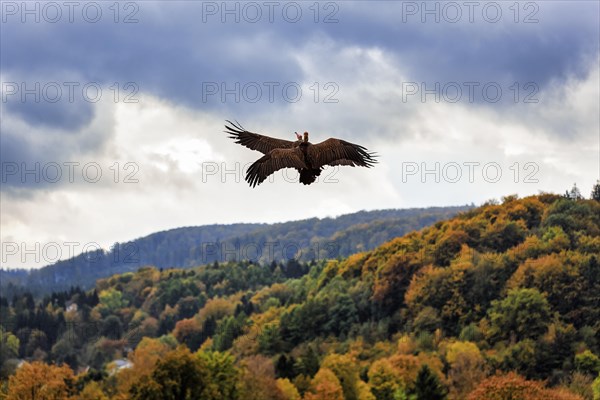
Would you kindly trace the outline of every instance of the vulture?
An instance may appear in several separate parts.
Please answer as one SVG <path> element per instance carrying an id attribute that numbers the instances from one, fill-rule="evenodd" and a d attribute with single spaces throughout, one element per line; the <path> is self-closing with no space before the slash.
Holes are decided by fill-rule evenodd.
<path id="1" fill-rule="evenodd" d="M 335 138 L 330 138 L 317 144 L 313 144 L 308 141 L 308 132 L 304 132 L 304 136 L 295 133 L 297 141 L 290 141 L 267 136 L 245 130 L 239 123 L 226 120 L 225 131 L 234 142 L 265 154 L 248 168 L 245 179 L 252 188 L 261 183 L 270 175 L 283 168 L 295 168 L 299 173 L 299 182 L 307 186 L 313 183 L 320 174 L 324 166 L 335 166 L 340 165 L 370 167 L 377 162 L 375 153 L 369 152 L 365 147 Z"/>

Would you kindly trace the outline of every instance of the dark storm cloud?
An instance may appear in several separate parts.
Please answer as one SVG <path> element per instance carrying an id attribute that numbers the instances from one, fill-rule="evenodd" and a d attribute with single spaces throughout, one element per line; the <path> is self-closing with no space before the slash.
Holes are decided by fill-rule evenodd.
<path id="1" fill-rule="evenodd" d="M 473 2 L 479 4 L 470 23 L 466 6 L 462 6 L 462 17 L 455 23 L 448 22 L 449 16 L 444 17 L 444 2 L 429 2 L 440 4 L 439 23 L 435 22 L 436 15 L 422 12 L 423 2 L 385 2 L 385 12 L 365 13 L 361 3 L 344 5 L 343 23 L 337 24 L 332 32 L 333 37 L 345 43 L 367 46 L 378 46 L 391 52 L 403 66 L 407 67 L 410 78 L 418 81 L 435 82 L 469 81 L 486 82 L 535 82 L 542 90 L 555 79 L 562 80 L 572 73 L 582 78 L 589 65 L 584 64 L 598 54 L 598 2 L 565 3 L 561 2 L 529 2 L 537 8 L 520 9 L 519 22 L 514 23 L 514 3 L 506 2 L 496 3 L 502 11 L 502 17 L 498 22 L 492 23 L 485 19 L 480 11 L 487 2 Z M 416 4 L 419 9 L 414 15 L 406 15 L 406 3 Z M 370 29 L 352 29 L 363 24 L 366 19 Z M 522 21 L 531 14 L 530 19 L 538 21 L 529 24 Z"/>
<path id="2" fill-rule="evenodd" d="M 68 184 L 94 183 L 103 184 L 108 180 L 96 180 L 96 173 L 104 174 L 104 178 L 110 177 L 110 167 L 115 161 L 102 161 L 102 153 L 106 144 L 112 135 L 114 126 L 109 118 L 104 117 L 102 124 L 97 123 L 82 130 L 75 131 L 50 129 L 45 127 L 33 127 L 13 119 L 8 122 L 3 122 L 0 138 L 0 191 L 15 196 L 27 195 L 22 189 L 38 189 L 56 188 Z"/>
<path id="3" fill-rule="evenodd" d="M 41 165 L 55 158 L 57 152 L 53 151 L 53 147 L 35 145 L 25 136 L 3 126 L 2 133 L 0 136 L 0 151 L 1 169 L 0 186 L 3 192 L 15 195 L 20 195 L 27 194 L 17 189 L 30 188 L 38 188 L 47 187 L 47 183 L 44 179 L 40 179 L 40 175 L 36 170 L 40 170 Z M 29 174 L 27 171 L 33 171 Z M 36 168 L 38 164 L 40 168 Z"/>
<path id="4" fill-rule="evenodd" d="M 273 29 L 264 29 L 252 24 L 223 24 L 218 21 L 202 23 L 202 6 L 197 1 L 158 8 L 146 3 L 140 3 L 139 22 L 130 24 L 116 23 L 110 18 L 103 19 L 94 25 L 81 20 L 73 23 L 39 24 L 36 34 L 29 31 L 29 25 L 9 20 L 4 29 L 6 39 L 3 43 L 3 68 L 6 72 L 27 70 L 29 76 L 45 75 L 50 71 L 61 71 L 66 81 L 70 79 L 68 71 L 76 71 L 82 84 L 93 81 L 103 85 L 132 82 L 142 91 L 198 108 L 221 107 L 221 96 L 203 96 L 203 84 L 225 83 L 227 88 L 235 88 L 235 83 L 262 82 L 299 82 L 302 78 L 301 71 L 293 58 L 284 34 Z M 46 37 L 44 41 L 37 40 L 40 34 Z M 235 102 L 234 97 L 229 96 L 227 102 Z"/>
<path id="5" fill-rule="evenodd" d="M 435 22 L 436 16 L 409 7 L 423 7 L 421 2 L 387 2 L 380 4 L 370 2 L 322 3 L 318 17 L 310 5 L 302 3 L 302 18 L 296 23 L 287 22 L 280 6 L 274 10 L 271 24 L 266 7 L 259 7 L 263 16 L 255 23 L 248 22 L 254 15 L 254 9 L 245 9 L 244 3 L 200 2 L 179 2 L 158 6 L 153 3 L 138 2 L 133 18 L 137 23 L 115 23 L 108 5 L 103 7 L 103 18 L 94 24 L 76 17 L 73 23 L 63 20 L 53 23 L 22 23 L 11 16 L 4 25 L 2 67 L 4 71 L 27 71 L 27 76 L 46 75 L 48 71 L 61 72 L 68 81 L 68 71 L 76 72 L 83 84 L 89 81 L 105 84 L 135 82 L 139 89 L 192 107 L 225 109 L 238 103 L 233 95 L 226 95 L 224 103 L 222 89 L 234 89 L 236 84 L 258 83 L 264 91 L 259 103 L 274 106 L 268 100 L 266 82 L 301 82 L 306 78 L 293 55 L 319 32 L 341 44 L 382 48 L 392 55 L 413 80 L 428 82 L 502 81 L 535 82 L 541 89 L 554 79 L 563 79 L 568 73 L 583 73 L 582 59 L 598 50 L 592 39 L 597 31 L 597 3 L 585 2 L 567 7 L 545 2 L 536 2 L 536 9 L 521 9 L 517 24 L 509 3 L 500 3 L 502 18 L 493 24 L 483 16 L 483 2 L 474 9 L 472 22 L 467 8 L 458 1 L 463 16 L 455 23 L 446 22 L 453 15 L 442 2 L 432 2 L 440 8 L 439 23 Z M 64 113 L 55 122 L 76 124 Z M 238 11 L 228 15 L 221 7 L 235 9 L 237 3 Z M 219 92 L 207 95 L 208 84 L 213 91 L 216 83 Z M 255 111 L 253 104 L 242 98 L 241 102 Z M 287 105 L 277 95 L 275 105 Z M 537 23 L 522 23 L 528 16 Z M 333 23 L 323 23 L 329 16 Z M 124 19 L 124 9 L 118 19 Z M 44 115 L 39 109 L 34 115 Z M 41 34 L 46 40 L 38 40 Z"/>
<path id="6" fill-rule="evenodd" d="M 23 136 L 16 135 L 11 131 L 4 128 L 0 140 L 1 144 L 0 149 L 0 156 L 3 162 L 12 162 L 35 158 L 37 160 L 41 156 Z"/>
<path id="7" fill-rule="evenodd" d="M 41 100 L 37 102 L 33 100 L 33 96 L 30 96 L 24 100 L 19 97 L 11 98 L 5 102 L 5 112 L 13 114 L 26 121 L 32 126 L 41 127 L 62 128 L 66 130 L 66 133 L 75 131 L 82 128 L 91 121 L 94 115 L 94 109 L 92 104 L 83 101 L 75 102 L 69 102 L 67 98 L 59 99 L 58 101 L 51 103 Z"/>

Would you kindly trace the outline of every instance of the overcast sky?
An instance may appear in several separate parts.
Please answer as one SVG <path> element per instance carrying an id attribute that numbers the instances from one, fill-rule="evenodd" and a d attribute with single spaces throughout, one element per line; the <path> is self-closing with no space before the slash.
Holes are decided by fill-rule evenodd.
<path id="1" fill-rule="evenodd" d="M 599 3 L 595 1 L 479 2 L 232 2 L 20 2 L 2 1 L 1 46 L 1 234 L 3 267 L 38 267 L 56 259 L 57 246 L 63 259 L 98 245 L 103 247 L 174 227 L 235 222 L 273 222 L 338 215 L 361 210 L 471 204 L 514 193 L 524 196 L 545 191 L 562 193 L 576 182 L 586 198 L 600 173 Z M 243 179 L 243 171 L 261 154 L 237 145 L 222 132 L 225 119 L 237 120 L 248 130 L 291 140 L 296 132 L 308 131 L 313 144 L 332 136 L 358 143 L 379 154 L 379 164 L 371 169 L 346 167 L 324 171 L 318 182 L 306 187 L 298 183 L 296 173 L 280 173 L 253 189 Z"/>

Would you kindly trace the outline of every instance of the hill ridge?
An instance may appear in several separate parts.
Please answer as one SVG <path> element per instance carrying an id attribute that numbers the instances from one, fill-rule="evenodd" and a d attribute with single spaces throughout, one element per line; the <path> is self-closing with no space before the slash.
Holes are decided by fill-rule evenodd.
<path id="1" fill-rule="evenodd" d="M 237 223 L 179 227 L 156 232 L 122 243 L 116 243 L 109 251 L 98 250 L 83 254 L 32 270 L 0 269 L 0 283 L 3 287 L 16 286 L 25 286 L 30 290 L 40 294 L 67 289 L 71 286 L 80 286 L 85 289 L 92 287 L 96 280 L 118 273 L 132 272 L 147 264 L 161 268 L 182 267 L 187 268 L 216 261 L 251 259 L 257 262 L 269 262 L 295 258 L 305 261 L 312 259 L 344 257 L 357 251 L 373 248 L 391 238 L 469 209 L 470 206 L 438 207 L 360 211 L 335 217 L 314 218 L 274 223 Z M 351 229 L 346 236 L 331 237 Z M 272 248 L 279 246 L 277 252 Z"/>

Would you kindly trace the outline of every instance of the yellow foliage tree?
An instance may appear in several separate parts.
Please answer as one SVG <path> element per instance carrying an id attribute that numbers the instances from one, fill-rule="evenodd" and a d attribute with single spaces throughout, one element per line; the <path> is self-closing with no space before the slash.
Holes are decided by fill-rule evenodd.
<path id="1" fill-rule="evenodd" d="M 286 400 L 301 400 L 301 396 L 298 391 L 296 387 L 289 379 L 285 378 L 279 378 L 276 382 L 279 389 L 283 395 Z"/>
<path id="2" fill-rule="evenodd" d="M 336 376 L 339 380 L 343 390 L 344 398 L 347 400 L 357 400 L 359 396 L 358 382 L 360 381 L 358 366 L 356 359 L 348 354 L 329 354 L 322 362 L 321 367 L 330 369 Z"/>
<path id="3" fill-rule="evenodd" d="M 486 373 L 485 361 L 479 349 L 475 343 L 469 342 L 455 342 L 448 345 L 447 349 L 446 358 L 451 367 L 448 373 L 448 377 L 450 385 L 450 393 L 452 398 L 459 399 L 464 399 L 468 393 L 472 391 L 478 383 L 485 379 Z"/>
<path id="4" fill-rule="evenodd" d="M 105 395 L 97 381 L 90 381 L 84 388 L 81 392 L 78 397 L 79 400 L 109 400 L 109 398 Z"/>
<path id="5" fill-rule="evenodd" d="M 202 325 L 207 318 L 212 317 L 216 320 L 220 319 L 227 316 L 233 315 L 238 302 L 231 299 L 227 299 L 219 297 L 209 299 L 204 306 L 198 313 L 199 323 Z"/>
<path id="6" fill-rule="evenodd" d="M 357 384 L 358 392 L 358 400 L 376 400 L 376 398 L 371 391 L 371 389 L 369 385 L 360 379 Z"/>

